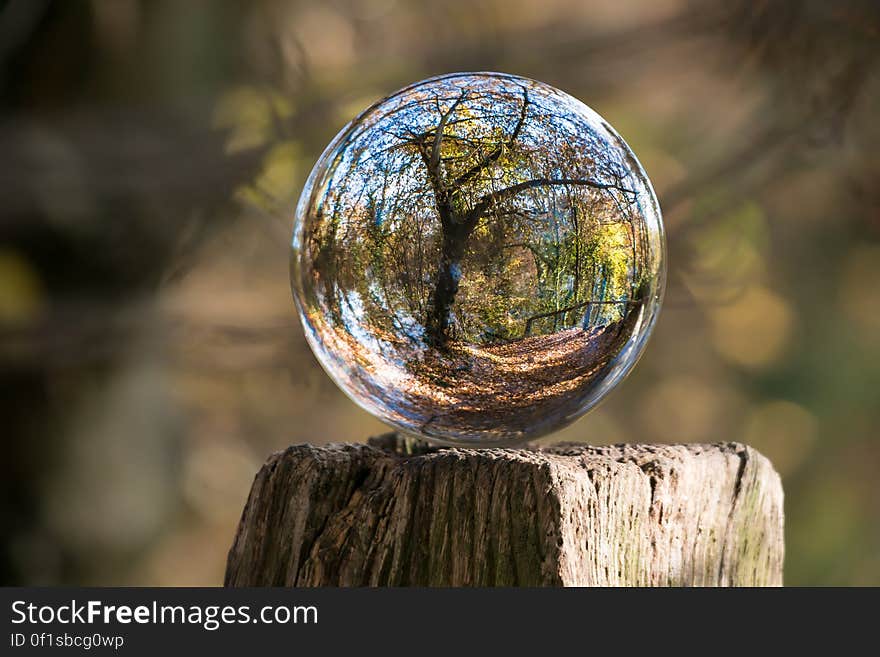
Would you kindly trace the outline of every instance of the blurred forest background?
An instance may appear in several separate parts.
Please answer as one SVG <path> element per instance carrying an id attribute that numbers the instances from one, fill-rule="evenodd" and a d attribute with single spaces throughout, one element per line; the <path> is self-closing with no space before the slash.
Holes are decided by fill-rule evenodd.
<path id="1" fill-rule="evenodd" d="M 499 70 L 546 81 L 585 101 L 617 128 L 642 160 L 658 191 L 668 231 L 670 273 L 666 303 L 647 353 L 633 374 L 602 407 L 552 439 L 609 442 L 745 441 L 766 453 L 782 475 L 786 492 L 787 584 L 880 585 L 880 121 L 880 5 L 876 2 L 481 0 L 174 1 L 170 0 L 9 0 L 0 2 L 0 369 L 2 416 L 0 584 L 219 585 L 228 549 L 253 475 L 269 453 L 298 442 L 359 441 L 385 430 L 337 391 L 306 347 L 288 288 L 289 239 L 294 202 L 317 155 L 344 123 L 373 101 L 417 79 L 458 70 Z"/>

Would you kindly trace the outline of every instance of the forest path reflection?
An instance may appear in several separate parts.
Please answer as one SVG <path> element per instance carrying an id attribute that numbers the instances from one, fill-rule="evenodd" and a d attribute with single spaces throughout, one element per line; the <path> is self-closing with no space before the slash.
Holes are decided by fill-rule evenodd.
<path id="1" fill-rule="evenodd" d="M 422 357 L 407 364 L 408 375 L 397 390 L 373 388 L 373 394 L 382 394 L 400 415 L 399 419 L 420 432 L 442 438 L 446 431 L 455 430 L 461 436 L 463 426 L 476 437 L 497 434 L 498 440 L 528 435 L 548 417 L 559 418 L 578 411 L 589 388 L 602 379 L 606 368 L 622 349 L 630 333 L 626 325 L 634 323 L 640 314 L 635 308 L 625 320 L 589 329 L 569 328 L 550 335 L 529 337 L 495 345 L 452 343 L 446 351 L 429 350 Z M 421 419 L 421 425 L 412 425 L 415 418 Z M 504 435 L 498 433 L 498 426 L 505 427 Z M 548 413 L 548 404 L 552 405 L 552 412 Z"/>

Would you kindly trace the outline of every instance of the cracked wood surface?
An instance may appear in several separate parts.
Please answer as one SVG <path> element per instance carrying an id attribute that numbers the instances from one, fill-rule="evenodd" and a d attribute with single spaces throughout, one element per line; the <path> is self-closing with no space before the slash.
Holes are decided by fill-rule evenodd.
<path id="1" fill-rule="evenodd" d="M 399 440 L 391 434 L 363 444 L 303 445 L 272 455 L 255 478 L 227 561 L 226 586 L 474 585 L 478 586 L 781 585 L 783 557 L 783 494 L 780 480 L 769 461 L 750 447 L 733 443 L 705 445 L 624 445 L 596 447 L 567 443 L 536 449 L 432 449 Z"/>

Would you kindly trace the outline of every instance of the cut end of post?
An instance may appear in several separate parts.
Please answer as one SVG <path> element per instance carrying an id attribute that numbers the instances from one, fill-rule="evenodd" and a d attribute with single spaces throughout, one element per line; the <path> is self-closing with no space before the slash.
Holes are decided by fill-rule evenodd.
<path id="1" fill-rule="evenodd" d="M 229 555 L 226 584 L 232 586 L 362 586 L 407 585 L 430 586 L 781 586 L 783 561 L 783 493 L 780 479 L 767 459 L 750 447 L 734 443 L 703 445 L 623 445 L 595 447 L 573 442 L 537 448 L 475 450 L 443 448 L 393 433 L 370 439 L 369 444 L 301 445 L 273 455 L 257 474 Z"/>

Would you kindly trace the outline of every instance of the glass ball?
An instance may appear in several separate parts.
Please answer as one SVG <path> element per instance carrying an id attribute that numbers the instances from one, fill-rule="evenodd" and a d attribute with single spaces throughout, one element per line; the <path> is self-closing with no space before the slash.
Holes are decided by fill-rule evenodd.
<path id="1" fill-rule="evenodd" d="M 415 83 L 374 104 L 349 123 L 327 147 L 312 171 L 297 206 L 291 257 L 292 289 L 309 344 L 326 372 L 355 403 L 398 430 L 435 442 L 471 446 L 512 445 L 559 429 L 590 410 L 626 376 L 641 354 L 658 315 L 665 281 L 665 245 L 660 209 L 649 180 L 632 151 L 607 122 L 580 101 L 544 83 L 505 73 L 450 74 Z"/>

